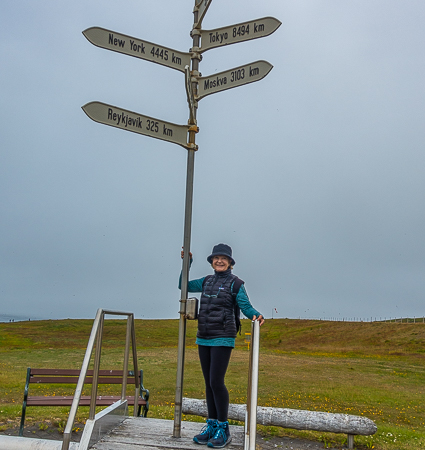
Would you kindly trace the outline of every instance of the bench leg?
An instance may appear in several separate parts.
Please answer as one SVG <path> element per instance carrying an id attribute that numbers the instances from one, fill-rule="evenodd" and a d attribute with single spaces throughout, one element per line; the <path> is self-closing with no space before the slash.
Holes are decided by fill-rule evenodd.
<path id="1" fill-rule="evenodd" d="M 350 434 L 347 434 L 347 445 L 348 449 L 354 449 L 354 435 Z"/>
<path id="2" fill-rule="evenodd" d="M 27 374 L 25 387 L 24 392 L 24 398 L 23 402 L 21 420 L 19 432 L 19 436 L 23 437 L 23 432 L 25 419 L 27 402 L 28 393 L 30 377 L 31 377 L 31 370 L 29 367 L 27 370 Z"/>
<path id="3" fill-rule="evenodd" d="M 147 404 L 143 406 L 143 417 L 145 417 L 146 419 L 149 409 L 149 402 L 147 402 Z"/>
<path id="4" fill-rule="evenodd" d="M 147 415 L 149 408 L 149 403 L 145 404 L 147 405 L 139 405 L 138 407 L 138 411 L 137 415 L 138 417 L 142 416 L 143 417 L 147 417 Z"/>
<path id="5" fill-rule="evenodd" d="M 19 432 L 19 436 L 22 437 L 23 435 L 24 424 L 25 420 L 26 406 L 27 405 L 23 406 L 22 411 L 20 426 Z"/>
<path id="6" fill-rule="evenodd" d="M 150 393 L 149 395 L 149 390 L 145 389 L 141 383 L 140 396 L 140 397 L 146 401 L 146 405 L 143 405 L 143 410 L 142 417 L 147 417 L 147 415 L 149 408 L 149 399 Z M 138 414 L 139 417 L 141 414 L 142 409 L 142 405 L 139 405 Z M 141 376 L 143 376 L 143 372 L 141 369 Z M 140 379 L 143 380 L 143 378 Z"/>

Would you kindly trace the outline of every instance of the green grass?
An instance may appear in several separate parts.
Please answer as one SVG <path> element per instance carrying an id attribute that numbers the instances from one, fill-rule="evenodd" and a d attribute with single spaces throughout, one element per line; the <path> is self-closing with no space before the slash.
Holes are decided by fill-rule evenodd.
<path id="1" fill-rule="evenodd" d="M 356 448 L 372 448 L 384 450 L 409 450 L 425 448 L 425 323 L 356 323 L 276 319 L 266 321 L 261 331 L 260 371 L 258 405 L 362 415 L 374 420 L 378 426 L 378 433 L 371 437 L 355 437 Z M 9 323 L 0 324 L 0 429 L 18 424 L 27 367 L 80 368 L 93 320 L 62 320 Z M 144 369 L 144 383 L 151 393 L 150 417 L 172 418 L 176 375 L 178 320 L 136 320 L 139 365 Z M 243 337 L 238 337 L 226 379 L 232 403 L 245 403 L 247 378 L 248 352 Z M 187 331 L 184 388 L 184 397 L 204 398 L 203 380 L 198 360 L 195 342 L 196 322 L 188 320 Z M 123 357 L 125 321 L 109 320 L 105 324 L 105 332 L 101 368 L 121 368 Z M 346 436 L 328 433 L 304 432 L 271 427 L 260 427 L 260 432 L 267 436 L 286 435 L 308 438 L 341 447 Z M 27 410 L 27 423 L 49 420 L 59 422 L 67 417 L 68 408 L 33 408 Z M 30 392 L 39 395 L 55 393 L 73 395 L 73 389 L 64 385 L 30 385 Z M 119 386 L 101 386 L 101 393 L 119 392 Z M 79 408 L 77 420 L 82 421 L 87 417 L 87 409 Z M 250 322 L 244 319 L 242 335 L 249 330 Z"/>

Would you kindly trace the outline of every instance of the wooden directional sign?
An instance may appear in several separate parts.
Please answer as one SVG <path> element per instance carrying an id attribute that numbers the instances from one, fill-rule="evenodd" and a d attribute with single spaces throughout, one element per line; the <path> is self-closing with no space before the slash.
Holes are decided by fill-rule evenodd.
<path id="1" fill-rule="evenodd" d="M 267 36 L 273 33 L 281 24 L 281 22 L 275 18 L 270 17 L 263 18 L 215 29 L 211 30 L 201 30 L 201 45 L 200 52 L 213 48 L 236 43 Z"/>
<path id="2" fill-rule="evenodd" d="M 198 11 L 198 20 L 194 28 L 200 28 L 201 26 L 202 21 L 212 1 L 213 0 L 196 0 L 196 4 L 195 9 L 199 10 Z"/>
<path id="3" fill-rule="evenodd" d="M 83 31 L 84 36 L 93 44 L 99 47 L 114 51 L 153 62 L 184 72 L 185 66 L 190 64 L 191 56 L 189 53 L 180 52 L 172 49 L 125 35 L 99 27 L 92 27 Z"/>
<path id="4" fill-rule="evenodd" d="M 225 90 L 260 80 L 266 76 L 273 67 L 269 62 L 262 60 L 245 65 L 237 67 L 214 75 L 198 78 L 198 94 L 195 98 L 199 100 L 208 95 Z"/>
<path id="5" fill-rule="evenodd" d="M 103 103 L 99 102 L 90 102 L 83 106 L 82 108 L 89 118 L 97 122 L 101 123 L 125 130 L 178 144 L 188 149 L 188 126 L 184 125 L 179 125 L 167 122 Z"/>

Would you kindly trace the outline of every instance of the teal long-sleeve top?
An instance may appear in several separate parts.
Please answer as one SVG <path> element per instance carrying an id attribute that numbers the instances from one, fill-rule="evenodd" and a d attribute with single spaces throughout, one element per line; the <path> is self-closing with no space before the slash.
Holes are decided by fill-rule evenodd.
<path id="1" fill-rule="evenodd" d="M 236 301 L 239 307 L 242 312 L 247 318 L 252 319 L 254 315 L 258 317 L 261 313 L 256 310 L 251 304 L 246 291 L 244 284 L 242 284 L 236 297 Z M 203 339 L 197 338 L 196 341 L 196 345 L 214 346 L 218 346 L 235 347 L 235 338 L 229 338 L 224 338 Z M 203 288 L 204 277 L 198 279 L 192 280 L 188 282 L 188 292 L 198 293 L 202 292 Z M 180 273 L 179 285 L 179 289 L 181 289 L 181 275 Z"/>

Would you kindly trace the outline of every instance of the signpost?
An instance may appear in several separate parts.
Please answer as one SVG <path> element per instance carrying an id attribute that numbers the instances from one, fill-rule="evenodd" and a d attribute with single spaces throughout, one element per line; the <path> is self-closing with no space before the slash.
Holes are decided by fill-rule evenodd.
<path id="1" fill-rule="evenodd" d="M 281 22 L 275 18 L 270 17 L 263 18 L 211 30 L 201 30 L 201 47 L 198 51 L 202 52 L 214 48 L 227 45 L 246 41 L 270 35 L 281 25 Z"/>
<path id="2" fill-rule="evenodd" d="M 261 61 L 261 60 L 246 65 L 237 67 L 220 73 L 205 77 L 198 78 L 198 93 L 195 99 L 199 100 L 208 95 L 225 90 L 260 80 L 266 76 L 271 70 L 273 66 L 266 61 Z"/>
<path id="3" fill-rule="evenodd" d="M 197 103 L 195 100 L 195 96 L 193 90 L 193 83 L 191 75 L 189 66 L 185 66 L 185 84 L 190 114 L 189 123 L 195 123 L 196 112 L 195 108 L 197 108 Z"/>
<path id="4" fill-rule="evenodd" d="M 191 60 L 191 54 L 177 51 L 160 45 L 98 27 L 92 27 L 83 31 L 84 36 L 93 44 L 99 47 L 146 60 L 172 68 L 184 72 L 185 66 L 190 64 Z"/>
<path id="5" fill-rule="evenodd" d="M 212 1 L 213 0 L 195 0 L 195 4 L 194 13 L 198 12 L 197 13 L 197 18 L 195 23 L 194 24 L 194 28 L 200 28 L 202 23 L 202 21 Z"/>
<path id="6" fill-rule="evenodd" d="M 125 130 L 167 141 L 180 145 L 188 149 L 188 135 L 189 127 L 184 125 L 178 125 L 150 117 L 100 102 L 90 102 L 83 106 L 82 108 L 89 118 L 97 122 L 101 123 Z"/>
<path id="7" fill-rule="evenodd" d="M 100 102 L 89 102 L 81 108 L 94 121 L 125 130 L 177 144 L 187 149 L 187 166 L 185 212 L 183 239 L 184 256 L 182 270 L 177 368 L 173 436 L 177 438 L 181 437 L 181 426 L 186 327 L 186 301 L 188 297 L 189 257 L 190 249 L 195 151 L 198 149 L 195 140 L 198 131 L 196 114 L 199 100 L 211 94 L 260 80 L 268 74 L 273 66 L 266 61 L 260 60 L 203 78 L 199 72 L 199 63 L 202 58 L 201 53 L 209 49 L 267 36 L 273 33 L 282 23 L 273 17 L 267 17 L 212 30 L 202 30 L 201 25 L 212 0 L 195 0 L 193 28 L 191 32 L 192 40 L 192 48 L 186 53 L 99 27 L 89 28 L 82 32 L 88 40 L 96 46 L 159 64 L 183 72 L 185 76 L 185 85 L 189 109 L 189 118 L 188 125 L 177 125 Z"/>

